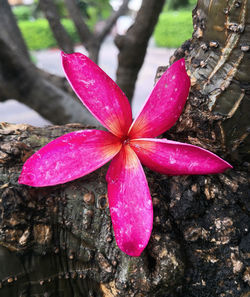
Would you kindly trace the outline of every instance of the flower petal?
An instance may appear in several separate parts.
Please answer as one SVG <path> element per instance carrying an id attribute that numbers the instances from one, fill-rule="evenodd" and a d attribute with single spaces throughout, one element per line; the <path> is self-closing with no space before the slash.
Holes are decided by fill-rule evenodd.
<path id="1" fill-rule="evenodd" d="M 110 211 L 114 230 L 117 244 L 122 251 L 131 256 L 139 256 L 148 243 L 151 234 L 153 219 L 153 215 L 152 202 L 146 178 L 142 167 L 139 160 L 133 150 L 129 146 L 125 146 L 120 152 L 112 161 L 106 177 L 108 184 L 108 194 Z"/>
<path id="2" fill-rule="evenodd" d="M 171 141 L 164 139 L 138 139 L 136 140 L 131 140 L 130 144 L 143 164 L 153 170 L 165 174 L 174 175 L 205 174 L 222 173 L 227 169 L 232 167 L 231 165 L 214 154 L 204 149 L 193 145 Z"/>
<path id="3" fill-rule="evenodd" d="M 108 132 L 96 130 L 84 130 L 66 134 L 52 141 L 38 151 L 27 160 L 24 165 L 19 179 L 19 183 L 37 187 L 47 186 L 61 184 L 84 176 L 100 167 L 109 161 L 114 155 L 118 153 L 121 147 L 120 140 Z"/>
<path id="4" fill-rule="evenodd" d="M 64 70 L 67 78 L 72 87 L 82 102 L 97 119 L 112 133 L 120 137 L 126 134 L 132 122 L 132 114 L 130 105 L 128 99 L 118 86 L 106 73 L 87 57 L 84 55 L 79 53 L 69 54 L 62 53 L 62 61 Z"/>
<path id="5" fill-rule="evenodd" d="M 182 111 L 189 93 L 190 81 L 185 69 L 185 60 L 181 59 L 170 66 L 166 72 L 162 76 L 156 85 L 141 111 L 134 121 L 130 129 L 129 134 L 130 138 L 156 137 L 174 125 Z"/>

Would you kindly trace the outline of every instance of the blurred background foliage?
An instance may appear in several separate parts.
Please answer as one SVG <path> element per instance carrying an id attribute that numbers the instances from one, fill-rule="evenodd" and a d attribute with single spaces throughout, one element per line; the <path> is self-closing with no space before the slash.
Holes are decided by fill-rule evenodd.
<path id="1" fill-rule="evenodd" d="M 186 40 L 190 38 L 193 30 L 192 25 L 192 10 L 195 6 L 196 0 L 167 0 L 164 8 L 157 25 L 153 36 L 157 46 L 171 48 L 175 48 L 181 45 Z M 57 43 L 52 34 L 47 20 L 44 16 L 39 7 L 39 1 L 35 0 L 34 4 L 14 6 L 13 10 L 24 38 L 30 50 L 37 50 L 49 48 L 57 46 Z M 108 18 L 113 10 L 109 0 L 78 0 L 78 4 L 88 26 L 93 30 L 97 23 Z M 74 42 L 77 43 L 80 41 L 73 23 L 68 17 L 63 0 L 56 0 L 56 4 L 59 12 L 62 19 L 62 23 Z"/>
<path id="2" fill-rule="evenodd" d="M 19 27 L 25 40 L 27 45 L 30 50 L 37 50 L 50 48 L 57 47 L 57 43 L 50 29 L 49 23 L 48 23 L 47 19 L 43 18 L 39 18 L 32 22 L 28 21 L 19 21 Z M 62 19 L 62 23 L 65 28 L 75 43 L 80 42 L 78 34 L 77 34 L 73 23 L 71 20 L 64 18 L 66 19 Z"/>
<path id="3" fill-rule="evenodd" d="M 160 16 L 158 23 L 155 29 L 154 36 L 155 41 L 157 46 L 171 48 L 176 48 L 180 46 L 183 42 L 191 37 L 193 31 L 192 20 L 189 10 L 177 10 L 175 11 L 169 11 L 163 12 Z"/>
<path id="4" fill-rule="evenodd" d="M 47 20 L 44 16 L 40 9 L 38 0 L 35 0 L 33 4 L 29 5 L 19 5 L 12 8 L 18 22 L 18 24 L 29 50 L 37 50 L 55 47 L 57 47 L 57 43 L 51 31 Z M 112 8 L 108 0 L 100 0 L 96 1 L 92 0 L 78 0 L 78 5 L 87 24 L 89 28 L 93 30 L 95 26 L 99 21 L 107 19 L 110 15 L 112 11 Z M 55 0 L 56 4 L 62 20 L 62 23 L 66 30 L 69 34 L 72 40 L 76 43 L 80 42 L 79 37 L 77 33 L 74 25 L 72 21 L 70 20 L 63 0 Z"/>
<path id="5" fill-rule="evenodd" d="M 7 112 L 13 114 L 14 107 L 7 104 L 9 99 L 23 103 L 32 110 L 22 112 L 25 119 L 26 114 L 34 110 L 42 117 L 52 123 L 61 124 L 69 121 L 86 123 L 85 114 L 78 116 L 79 107 L 77 101 L 73 101 L 72 95 L 65 86 L 60 65 L 60 50 L 67 52 L 82 51 L 103 68 L 117 83 L 128 97 L 132 105 L 134 114 L 138 112 L 139 108 L 150 92 L 157 64 L 155 58 L 161 63 L 168 60 L 176 48 L 192 36 L 192 11 L 196 0 L 73 0 L 0 0 L 1 14 L 7 17 L 1 17 L 3 27 L 7 24 L 8 28 L 7 35 L 2 31 L 3 38 L 2 55 L 5 64 L 7 58 L 9 65 L 17 47 L 22 50 L 26 64 L 17 58 L 15 69 L 7 69 L 8 73 L 13 70 L 12 77 L 23 77 L 25 72 L 28 77 L 25 81 L 31 90 L 23 97 L 23 89 L 18 90 L 23 83 L 16 80 L 7 83 L 8 88 L 2 91 L 2 100 L 6 100 Z M 57 103 L 66 112 L 58 114 L 48 112 L 50 105 L 53 111 L 55 100 L 48 100 L 53 97 L 57 99 Z M 143 69 L 142 75 L 138 76 L 143 64 L 147 52 L 148 58 Z M 68 107 L 63 103 L 69 100 L 76 102 Z M 39 81 L 40 91 L 31 88 Z M 8 55 L 10 46 L 14 43 L 12 55 Z M 14 119 L 9 117 L 4 121 L 16 122 L 16 115 Z M 42 68 L 42 73 L 32 66 L 32 61 L 38 68 Z M 29 56 L 26 46 L 32 51 Z M 60 100 L 63 95 L 67 99 L 64 101 Z M 37 123 L 34 116 L 35 125 L 42 125 Z M 5 80 L 1 86 L 6 86 Z M 41 108 L 46 105 L 46 110 Z M 72 115 L 69 120 L 68 114 Z"/>

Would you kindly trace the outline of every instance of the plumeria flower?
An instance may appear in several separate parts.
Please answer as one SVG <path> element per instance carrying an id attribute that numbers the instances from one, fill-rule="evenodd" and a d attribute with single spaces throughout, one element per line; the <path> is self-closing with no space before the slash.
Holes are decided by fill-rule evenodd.
<path id="1" fill-rule="evenodd" d="M 165 139 L 153 139 L 175 124 L 181 113 L 186 101 L 190 86 L 190 80 L 186 73 L 184 59 L 175 62 L 163 75 L 154 88 L 151 94 L 140 112 L 133 122 L 131 109 L 128 99 L 112 79 L 87 57 L 79 53 L 69 54 L 62 53 L 62 62 L 67 79 L 82 102 L 108 131 L 94 130 L 85 130 L 69 133 L 58 138 L 46 145 L 29 158 L 24 165 L 19 179 L 19 183 L 37 187 L 51 186 L 68 182 L 86 175 L 100 167 L 112 159 L 106 177 L 108 185 L 108 196 L 110 212 L 117 244 L 123 252 L 131 256 L 139 256 L 146 246 L 151 234 L 153 222 L 153 211 L 152 202 L 148 185 L 141 163 L 151 169 L 163 174 L 172 175 L 207 174 L 220 173 L 232 166 L 209 151 L 192 145 Z"/>

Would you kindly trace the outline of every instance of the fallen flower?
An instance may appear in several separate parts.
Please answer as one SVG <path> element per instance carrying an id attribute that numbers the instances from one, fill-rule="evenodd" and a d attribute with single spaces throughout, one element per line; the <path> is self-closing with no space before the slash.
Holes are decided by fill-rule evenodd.
<path id="1" fill-rule="evenodd" d="M 151 234 L 153 222 L 153 213 L 152 202 L 146 178 L 141 163 L 151 169 L 161 173 L 171 175 L 220 173 L 232 166 L 212 153 L 196 146 L 163 139 L 152 139 L 171 127 L 178 120 L 186 101 L 190 86 L 190 80 L 186 73 L 184 59 L 175 62 L 163 75 L 156 85 L 141 111 L 132 124 L 132 112 L 127 98 L 117 85 L 95 64 L 88 58 L 80 53 L 68 54 L 62 53 L 62 61 L 65 73 L 72 87 L 82 102 L 89 110 L 109 131 L 93 130 L 86 130 L 69 133 L 54 140 L 42 148 L 27 160 L 24 165 L 18 183 L 39 187 L 61 184 L 84 176 L 100 167 L 112 159 L 107 175 L 109 205 L 116 241 L 121 250 L 131 256 L 139 256 L 146 246 Z"/>

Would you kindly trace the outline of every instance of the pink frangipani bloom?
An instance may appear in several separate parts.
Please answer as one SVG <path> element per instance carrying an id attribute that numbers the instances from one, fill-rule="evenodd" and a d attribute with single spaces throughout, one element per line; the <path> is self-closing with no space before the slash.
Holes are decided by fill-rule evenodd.
<path id="1" fill-rule="evenodd" d="M 29 158 L 24 165 L 18 183 L 39 187 L 61 184 L 79 178 L 92 172 L 112 159 L 106 177 L 108 185 L 108 196 L 110 212 L 117 244 L 123 252 L 131 256 L 139 256 L 146 246 L 151 234 L 153 222 L 153 210 L 151 197 L 146 178 L 141 163 L 151 169 L 164 174 L 174 175 L 205 174 L 221 173 L 232 166 L 214 154 L 204 149 L 191 145 L 163 139 L 153 139 L 175 124 L 182 111 L 189 93 L 190 80 L 186 73 L 184 59 L 175 62 L 163 75 L 156 85 L 141 111 L 132 123 L 131 108 L 128 99 L 112 79 L 107 76 L 99 67 L 88 58 L 80 53 L 68 54 L 62 53 L 62 62 L 67 79 L 82 102 L 109 132 L 98 130 L 85 130 L 66 134 L 49 143 Z"/>

